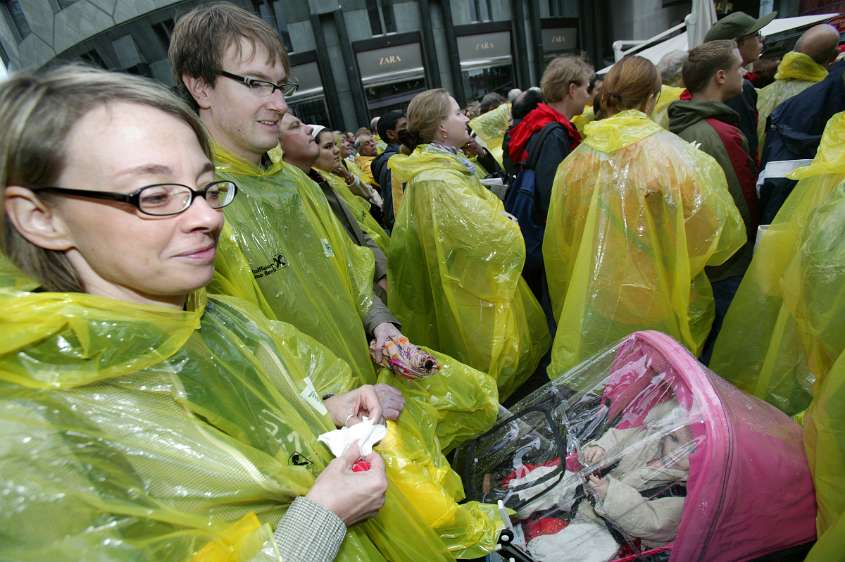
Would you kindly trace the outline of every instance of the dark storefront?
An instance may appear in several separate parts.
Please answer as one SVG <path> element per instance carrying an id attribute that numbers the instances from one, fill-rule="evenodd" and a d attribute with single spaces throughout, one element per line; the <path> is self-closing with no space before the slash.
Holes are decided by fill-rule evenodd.
<path id="1" fill-rule="evenodd" d="M 421 42 L 418 33 L 406 33 L 393 36 L 362 41 L 353 44 L 369 116 L 373 117 L 381 115 L 392 109 L 404 109 L 415 95 L 427 89 L 426 71 L 423 61 Z"/>
<path id="2" fill-rule="evenodd" d="M 465 26 L 456 26 L 457 46 L 464 95 L 467 100 L 478 99 L 488 92 L 497 92 L 504 95 L 515 86 L 515 73 L 512 55 L 511 27 L 509 22 L 493 22 L 493 23 Z"/>

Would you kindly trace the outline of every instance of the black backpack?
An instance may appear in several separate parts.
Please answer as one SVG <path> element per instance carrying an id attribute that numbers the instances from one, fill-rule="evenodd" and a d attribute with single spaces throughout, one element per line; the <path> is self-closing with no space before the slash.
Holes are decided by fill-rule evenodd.
<path id="1" fill-rule="evenodd" d="M 529 157 L 525 163 L 519 166 L 518 170 L 510 184 L 504 200 L 505 210 L 517 219 L 525 242 L 526 250 L 526 258 L 523 270 L 523 278 L 528 279 L 535 279 L 542 275 L 543 267 L 542 248 L 545 224 L 539 224 L 536 219 L 535 210 L 536 196 L 534 168 L 541 151 L 537 150 L 534 158 Z M 540 131 L 539 146 L 543 144 L 547 135 L 555 128 L 547 125 Z"/>

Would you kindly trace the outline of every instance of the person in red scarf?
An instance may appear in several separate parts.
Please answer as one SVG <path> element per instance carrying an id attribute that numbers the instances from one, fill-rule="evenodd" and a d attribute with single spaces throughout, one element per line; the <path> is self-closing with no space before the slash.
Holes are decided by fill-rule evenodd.
<path id="1" fill-rule="evenodd" d="M 535 219 L 538 224 L 545 225 L 552 185 L 559 164 L 581 142 L 581 137 L 574 125 L 570 121 L 572 117 L 581 113 L 591 97 L 588 90 L 593 67 L 580 57 L 570 56 L 560 56 L 551 61 L 544 72 L 540 83 L 545 103 L 540 103 L 510 130 L 507 149 L 510 161 L 516 168 L 528 166 L 528 162 L 536 163 L 532 166 L 536 174 L 535 185 L 536 194 L 535 207 Z"/>

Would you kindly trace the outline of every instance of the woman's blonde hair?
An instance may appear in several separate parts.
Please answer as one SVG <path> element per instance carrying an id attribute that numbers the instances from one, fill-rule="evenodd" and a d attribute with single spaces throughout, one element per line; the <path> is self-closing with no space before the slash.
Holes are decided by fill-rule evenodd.
<path id="1" fill-rule="evenodd" d="M 5 189 L 12 185 L 33 189 L 54 185 L 67 163 L 65 142 L 74 125 L 93 109 L 115 102 L 134 103 L 156 108 L 181 120 L 193 129 L 205 154 L 211 159 L 211 152 L 207 135 L 203 126 L 187 105 L 163 86 L 141 77 L 109 72 L 79 65 L 67 65 L 44 72 L 14 74 L 0 85 L 0 198 L 5 203 Z M 82 291 L 80 281 L 64 252 L 49 250 L 34 245 L 19 233 L 4 212 L 0 221 L 0 250 L 22 271 L 40 283 L 44 289 L 55 291 Z M 48 203 L 50 196 L 45 194 L 40 198 Z"/>
<path id="2" fill-rule="evenodd" d="M 581 86 L 589 82 L 594 70 L 592 66 L 581 57 L 569 55 L 555 57 L 547 66 L 542 76 L 540 85 L 545 103 L 556 103 L 562 101 L 569 92 L 569 88 L 572 83 Z"/>
<path id="3" fill-rule="evenodd" d="M 615 63 L 603 81 L 600 104 L 603 115 L 611 115 L 625 110 L 642 108 L 652 94 L 656 96 L 661 90 L 662 84 L 660 74 L 652 62 L 640 56 L 635 55 L 624 58 Z"/>
<path id="4" fill-rule="evenodd" d="M 408 106 L 407 115 L 408 122 L 407 130 L 400 134 L 400 142 L 413 150 L 417 145 L 430 143 L 434 140 L 438 129 L 443 121 L 448 118 L 451 106 L 449 93 L 443 88 L 424 91 L 414 97 Z"/>

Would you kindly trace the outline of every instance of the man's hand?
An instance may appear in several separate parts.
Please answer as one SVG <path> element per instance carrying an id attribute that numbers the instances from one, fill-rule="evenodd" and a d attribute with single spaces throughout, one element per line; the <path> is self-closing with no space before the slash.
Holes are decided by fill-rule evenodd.
<path id="1" fill-rule="evenodd" d="M 398 338 L 403 336 L 393 323 L 386 322 L 376 326 L 373 332 L 375 338 L 374 357 L 375 361 L 380 364 L 382 360 L 382 351 L 389 338 Z"/>
<path id="2" fill-rule="evenodd" d="M 374 389 L 382 408 L 382 414 L 385 419 L 392 420 L 397 420 L 404 407 L 404 398 L 399 390 L 387 384 L 376 384 Z"/>

